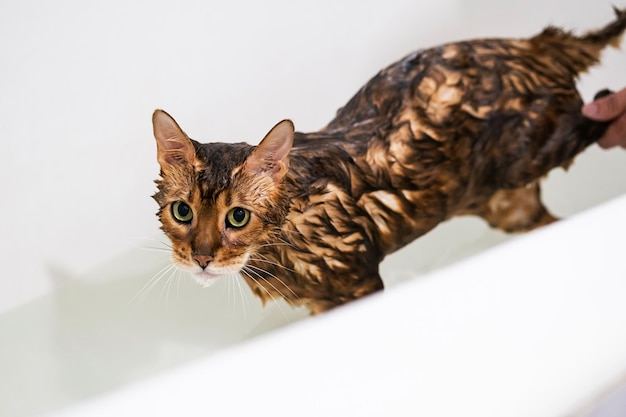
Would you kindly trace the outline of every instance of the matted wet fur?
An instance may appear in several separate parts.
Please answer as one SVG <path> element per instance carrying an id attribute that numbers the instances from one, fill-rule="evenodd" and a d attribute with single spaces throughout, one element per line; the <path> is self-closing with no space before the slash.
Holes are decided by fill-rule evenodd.
<path id="1" fill-rule="evenodd" d="M 601 49 L 610 44 L 617 45 L 626 25 L 626 12 L 616 9 L 617 19 L 603 29 L 580 36 L 551 27 L 531 39 L 486 39 L 453 43 L 416 52 L 381 71 L 360 90 L 325 128 L 313 133 L 296 133 L 290 120 L 276 125 L 258 145 L 217 143 L 201 144 L 189 138 L 166 112 L 158 110 L 152 116 L 161 172 L 156 196 L 162 228 L 172 242 L 174 262 L 204 284 L 241 272 L 254 293 L 264 301 L 283 296 L 292 305 L 307 305 L 315 314 L 384 288 L 377 268 L 383 258 L 456 214 L 480 215 L 492 226 L 508 232 L 526 231 L 556 220 L 541 203 L 538 181 L 554 167 L 567 166 L 577 154 L 601 137 L 608 124 L 592 121 L 581 116 L 582 101 L 575 85 L 577 75 L 598 62 Z"/>

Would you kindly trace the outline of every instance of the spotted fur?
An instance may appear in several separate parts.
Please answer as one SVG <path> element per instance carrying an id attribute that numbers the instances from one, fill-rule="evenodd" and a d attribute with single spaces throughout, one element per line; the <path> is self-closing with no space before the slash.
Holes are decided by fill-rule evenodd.
<path id="1" fill-rule="evenodd" d="M 265 301 L 280 296 L 294 305 L 307 305 L 315 314 L 384 288 L 377 267 L 384 257 L 434 228 L 439 223 L 455 215 L 471 214 L 483 217 L 491 226 L 510 232 L 530 230 L 556 220 L 541 204 L 539 180 L 553 168 L 568 165 L 576 155 L 601 136 L 608 124 L 588 120 L 581 115 L 582 101 L 574 83 L 578 74 L 598 62 L 601 50 L 609 44 L 617 45 L 626 25 L 626 13 L 616 9 L 617 19 L 603 29 L 580 36 L 551 27 L 531 39 L 486 39 L 454 43 L 416 52 L 381 71 L 358 92 L 325 128 L 313 133 L 296 133 L 288 120 L 276 126 L 257 147 L 244 144 L 201 144 L 188 138 L 165 112 L 156 111 L 154 120 L 162 178 L 157 182 L 162 228 L 172 241 L 174 261 L 208 282 L 218 275 L 241 271 L 255 294 Z M 232 207 L 243 207 L 251 211 L 250 223 L 238 230 L 225 226 L 225 216 Z M 172 202 L 183 200 L 190 205 L 195 215 L 192 224 L 178 224 L 170 213 Z M 200 258 L 216 269 L 207 274 L 199 263 Z"/>

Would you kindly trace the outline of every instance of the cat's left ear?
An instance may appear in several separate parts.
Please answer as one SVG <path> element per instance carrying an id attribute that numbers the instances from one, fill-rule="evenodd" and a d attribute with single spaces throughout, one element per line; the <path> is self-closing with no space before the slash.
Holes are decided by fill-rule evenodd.
<path id="1" fill-rule="evenodd" d="M 273 127 L 247 159 L 244 165 L 244 170 L 255 175 L 270 175 L 275 182 L 279 182 L 285 175 L 288 169 L 289 163 L 289 153 L 292 147 L 294 138 L 294 124 L 289 120 L 283 120 Z"/>
<path id="2" fill-rule="evenodd" d="M 156 110 L 153 114 L 153 126 L 154 134 L 157 144 L 157 159 L 163 171 L 170 171 L 172 167 L 191 166 L 198 168 L 201 164 L 196 155 L 194 146 L 190 139 L 182 130 L 173 118 L 169 114 L 162 110 Z"/>

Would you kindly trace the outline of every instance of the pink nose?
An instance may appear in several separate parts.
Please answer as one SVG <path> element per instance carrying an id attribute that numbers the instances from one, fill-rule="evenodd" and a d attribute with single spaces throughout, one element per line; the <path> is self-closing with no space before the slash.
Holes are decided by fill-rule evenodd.
<path id="1" fill-rule="evenodd" d="M 205 269 L 214 258 L 214 257 L 206 255 L 194 255 L 193 258 L 202 269 Z"/>

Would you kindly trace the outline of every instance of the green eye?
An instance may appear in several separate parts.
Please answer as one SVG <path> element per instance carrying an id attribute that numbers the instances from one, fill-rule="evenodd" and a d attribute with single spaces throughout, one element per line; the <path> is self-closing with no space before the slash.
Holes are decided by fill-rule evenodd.
<path id="1" fill-rule="evenodd" d="M 190 223 L 193 217 L 193 212 L 189 205 L 181 201 L 175 201 L 171 207 L 171 211 L 173 216 L 178 222 L 183 223 Z"/>
<path id="2" fill-rule="evenodd" d="M 234 228 L 241 228 L 245 226 L 249 222 L 250 218 L 250 212 L 247 210 L 239 207 L 235 207 L 228 212 L 226 220 L 227 226 Z"/>

